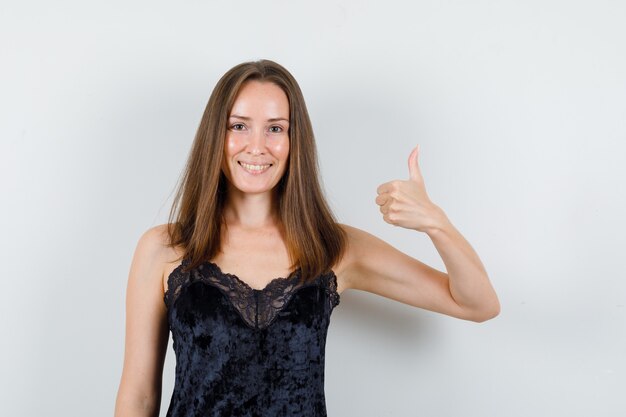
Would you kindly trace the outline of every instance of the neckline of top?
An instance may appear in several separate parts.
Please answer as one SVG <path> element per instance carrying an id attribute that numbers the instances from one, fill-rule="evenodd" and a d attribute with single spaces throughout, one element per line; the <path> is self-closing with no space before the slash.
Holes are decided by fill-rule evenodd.
<path id="1" fill-rule="evenodd" d="M 280 282 L 287 282 L 299 277 L 301 268 L 297 268 L 293 271 L 286 277 L 276 277 L 272 279 L 262 288 L 255 288 L 251 286 L 245 281 L 237 276 L 238 275 L 232 273 L 224 272 L 219 265 L 214 262 L 210 261 L 203 261 L 200 265 L 208 265 L 212 267 L 219 275 L 231 278 L 243 285 L 247 289 L 255 293 L 260 293 L 265 292 L 275 285 Z"/>

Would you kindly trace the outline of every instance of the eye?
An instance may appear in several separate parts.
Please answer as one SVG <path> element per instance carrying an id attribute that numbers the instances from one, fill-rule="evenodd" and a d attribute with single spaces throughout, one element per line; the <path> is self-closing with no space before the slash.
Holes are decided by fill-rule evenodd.
<path id="1" fill-rule="evenodd" d="M 275 133 L 279 133 L 283 131 L 283 130 L 282 126 L 275 125 L 270 127 L 270 132 Z"/>
<path id="2" fill-rule="evenodd" d="M 242 130 L 244 127 L 245 126 L 241 123 L 236 123 L 232 125 L 231 124 L 231 129 L 234 130 Z"/>

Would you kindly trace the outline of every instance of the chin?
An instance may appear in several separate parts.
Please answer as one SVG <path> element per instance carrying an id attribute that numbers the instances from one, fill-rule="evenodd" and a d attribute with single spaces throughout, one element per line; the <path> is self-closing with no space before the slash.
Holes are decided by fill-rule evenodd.
<path id="1" fill-rule="evenodd" d="M 234 191 L 246 194 L 260 194 L 270 192 L 277 186 L 275 185 L 274 185 L 270 187 L 264 186 L 266 187 L 258 187 L 240 186 L 236 184 L 231 184 L 231 186 Z"/>

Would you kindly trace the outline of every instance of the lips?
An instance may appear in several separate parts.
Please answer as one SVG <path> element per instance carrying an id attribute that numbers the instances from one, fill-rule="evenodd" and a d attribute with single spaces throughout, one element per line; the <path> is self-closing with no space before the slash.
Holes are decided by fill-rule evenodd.
<path id="1" fill-rule="evenodd" d="M 273 165 L 272 163 L 268 162 L 261 162 L 243 161 L 242 160 L 238 161 L 239 164 L 244 163 L 250 165 L 255 165 L 259 166 L 266 165 Z"/>
<path id="2" fill-rule="evenodd" d="M 258 165 L 256 164 L 247 164 L 241 161 L 238 161 L 238 164 L 248 173 L 252 175 L 259 175 L 264 173 L 269 170 L 269 168 L 273 165 L 271 164 Z"/>

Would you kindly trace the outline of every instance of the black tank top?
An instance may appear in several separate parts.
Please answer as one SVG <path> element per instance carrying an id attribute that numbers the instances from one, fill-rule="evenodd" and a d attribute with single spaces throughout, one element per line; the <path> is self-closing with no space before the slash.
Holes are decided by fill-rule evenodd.
<path id="1" fill-rule="evenodd" d="M 187 273 L 181 271 L 189 262 L 185 258 L 170 274 L 164 300 L 176 358 L 175 384 L 166 417 L 233 416 L 249 417 L 308 416 L 322 417 L 327 415 L 324 390 L 325 343 L 331 312 L 339 302 L 336 277 L 332 270 L 308 282 L 301 282 L 299 268 L 286 277 L 275 278 L 262 290 L 254 289 L 233 274 L 225 273 L 214 263 L 206 261 Z"/>

